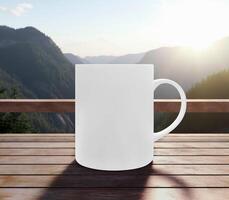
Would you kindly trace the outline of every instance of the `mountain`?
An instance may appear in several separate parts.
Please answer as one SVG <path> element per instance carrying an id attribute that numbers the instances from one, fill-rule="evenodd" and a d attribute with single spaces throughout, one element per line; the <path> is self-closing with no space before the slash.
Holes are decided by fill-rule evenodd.
<path id="1" fill-rule="evenodd" d="M 191 48 L 183 47 L 165 47 L 149 51 L 145 55 L 139 63 L 150 64 L 155 64 L 155 78 L 168 78 L 176 81 L 187 91 L 197 82 L 201 81 L 202 79 L 211 74 L 227 68 L 229 67 L 229 58 L 228 54 L 229 46 L 229 37 L 217 41 L 208 48 L 207 49 L 198 51 Z M 176 98 L 177 94 L 170 87 L 166 86 L 162 86 L 159 90 L 156 90 L 156 97 L 165 98 L 167 97 Z"/>
<path id="2" fill-rule="evenodd" d="M 33 27 L 28 27 L 21 29 L 14 29 L 6 27 L 0 27 L 0 66 L 5 72 L 25 86 L 26 89 L 30 90 L 35 98 L 74 98 L 74 66 L 65 58 L 60 50 L 51 39 Z"/>
<path id="3" fill-rule="evenodd" d="M 4 86 L 11 87 L 17 86 L 21 94 L 21 98 L 48 98 L 75 98 L 74 89 L 74 66 L 65 57 L 57 45 L 52 40 L 52 39 L 33 27 L 30 27 L 15 29 L 5 26 L 0 26 L 0 74 L 2 83 L 0 84 Z M 32 113 L 30 117 L 34 119 L 34 123 L 36 123 L 39 130 L 37 131 L 50 131 L 54 130 L 59 131 L 74 131 L 74 120 L 72 115 L 62 114 L 64 115 L 54 114 L 36 114 L 34 118 Z"/>
<path id="4" fill-rule="evenodd" d="M 89 63 L 94 64 L 107 64 L 111 62 L 111 61 L 117 57 L 113 56 L 107 56 L 104 55 L 100 56 L 86 56 L 84 59 L 88 61 Z"/>
<path id="5" fill-rule="evenodd" d="M 87 60 L 80 57 L 74 54 L 70 53 L 65 53 L 64 55 L 73 65 L 78 64 L 85 64 L 89 63 Z"/>
<path id="6" fill-rule="evenodd" d="M 186 113 L 185 117 L 181 123 L 174 132 L 228 132 L 229 130 L 228 126 L 229 122 L 229 113 Z M 229 68 L 213 74 L 204 79 L 196 84 L 188 91 L 187 96 L 188 98 L 193 99 L 199 98 L 202 99 L 229 99 L 229 91 L 227 86 L 229 85 Z M 165 114 L 161 116 L 160 123 L 161 129 L 169 125 L 175 118 L 177 114 Z"/>
<path id="7" fill-rule="evenodd" d="M 121 56 L 119 56 L 115 58 L 111 61 L 109 62 L 112 64 L 127 64 L 138 63 L 143 57 L 145 53 L 140 53 L 136 54 L 129 54 Z"/>
<path id="8" fill-rule="evenodd" d="M 91 56 L 85 57 L 85 61 L 86 59 L 89 63 L 96 64 L 127 64 L 138 63 L 143 57 L 145 53 L 138 53 L 136 54 L 129 54 L 121 56 Z"/>

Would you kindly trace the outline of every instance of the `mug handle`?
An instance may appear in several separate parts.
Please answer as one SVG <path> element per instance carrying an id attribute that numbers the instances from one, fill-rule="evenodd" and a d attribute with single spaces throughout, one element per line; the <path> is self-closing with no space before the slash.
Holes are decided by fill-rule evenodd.
<path id="1" fill-rule="evenodd" d="M 153 141 L 156 141 L 160 139 L 168 134 L 176 128 L 182 120 L 185 114 L 187 106 L 187 101 L 186 96 L 184 91 L 180 85 L 174 81 L 167 79 L 156 79 L 155 81 L 154 79 L 153 89 L 153 93 L 157 87 L 162 84 L 167 84 L 171 85 L 177 89 L 179 93 L 181 100 L 181 105 L 179 113 L 177 117 L 173 123 L 166 128 L 160 131 L 155 133 L 153 131 Z"/>

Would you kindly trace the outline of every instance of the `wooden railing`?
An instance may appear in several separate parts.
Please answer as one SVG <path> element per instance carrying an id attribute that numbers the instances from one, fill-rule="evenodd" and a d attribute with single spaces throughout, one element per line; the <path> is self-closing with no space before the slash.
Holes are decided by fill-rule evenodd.
<path id="1" fill-rule="evenodd" d="M 0 99 L 0 112 L 75 112 L 75 104 L 78 101 L 71 99 L 16 99 Z M 229 112 L 229 99 L 190 99 L 188 101 L 187 112 Z M 178 112 L 180 108 L 180 100 L 174 100 L 168 99 L 170 100 L 155 100 L 154 102 L 155 112 Z"/>

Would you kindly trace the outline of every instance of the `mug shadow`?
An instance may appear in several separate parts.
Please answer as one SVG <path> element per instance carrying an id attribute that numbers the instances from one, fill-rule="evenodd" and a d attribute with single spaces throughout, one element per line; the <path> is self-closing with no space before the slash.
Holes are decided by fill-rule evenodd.
<path id="1" fill-rule="evenodd" d="M 146 191 L 150 186 L 158 181 L 154 175 L 163 176 L 163 180 L 166 180 L 177 187 L 181 188 L 182 198 L 185 200 L 191 200 L 193 195 L 192 194 L 191 188 L 188 187 L 188 184 L 179 177 L 168 173 L 164 170 L 155 169 L 155 166 L 151 163 L 145 167 L 139 169 L 126 171 L 105 171 L 95 170 L 87 168 L 81 166 L 74 160 L 63 172 L 62 174 L 58 175 L 44 191 L 38 199 L 41 200 L 67 200 L 71 199 L 88 200 L 110 199 L 115 200 L 115 199 L 120 200 L 125 199 L 138 200 L 143 199 Z M 153 189 L 149 197 L 154 196 Z"/>

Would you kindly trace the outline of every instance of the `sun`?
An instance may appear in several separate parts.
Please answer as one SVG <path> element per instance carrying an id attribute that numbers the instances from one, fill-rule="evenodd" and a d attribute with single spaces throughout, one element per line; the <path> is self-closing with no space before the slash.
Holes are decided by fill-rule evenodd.
<path id="1" fill-rule="evenodd" d="M 168 2 L 174 2 L 172 3 L 165 3 L 159 17 L 160 22 L 158 27 L 161 33 L 161 38 L 168 43 L 173 44 L 189 46 L 197 50 L 201 50 L 206 48 L 212 44 L 216 40 L 229 35 L 229 27 L 227 24 L 227 19 L 229 19 L 228 5 L 224 5 L 229 3 L 225 1 L 219 0 L 183 0 L 177 1 L 165 1 Z"/>

